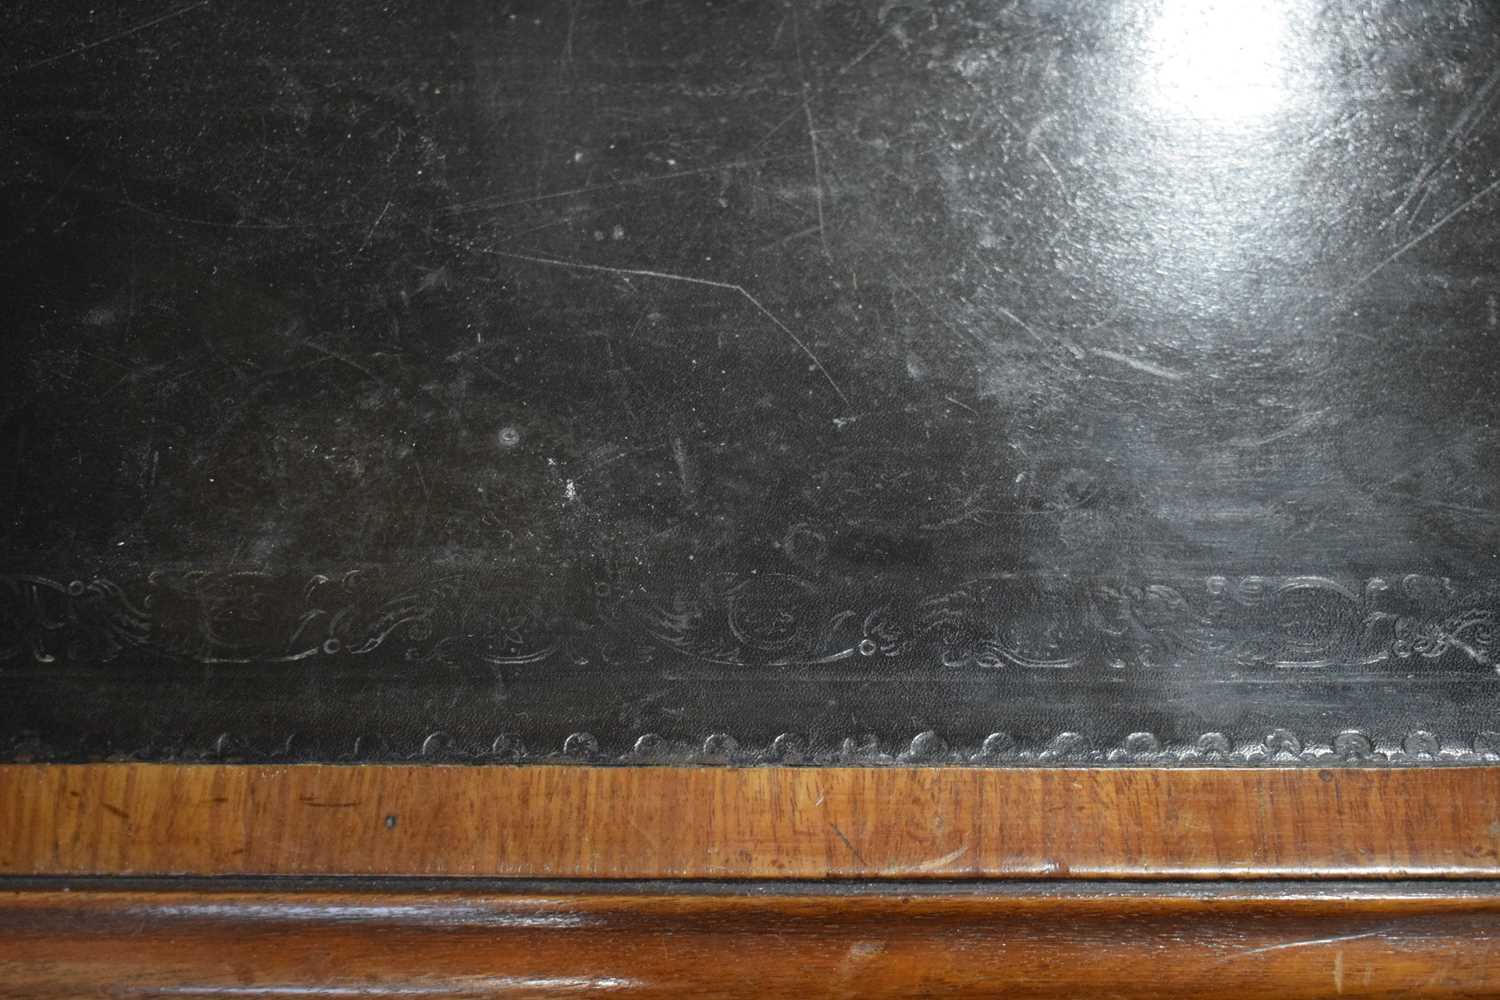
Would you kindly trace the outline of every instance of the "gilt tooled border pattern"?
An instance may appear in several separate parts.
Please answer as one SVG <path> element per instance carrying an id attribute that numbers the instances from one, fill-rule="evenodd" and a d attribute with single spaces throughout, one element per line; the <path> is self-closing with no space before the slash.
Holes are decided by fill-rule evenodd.
<path id="1" fill-rule="evenodd" d="M 1241 679 L 1438 675 L 1495 679 L 1500 581 L 1471 584 L 1417 574 L 1343 580 L 1322 576 L 1218 576 L 1154 581 L 1003 573 L 969 580 L 913 598 L 906 587 L 837 584 L 778 573 L 714 574 L 663 593 L 607 573 L 578 573 L 546 591 L 491 574 L 428 571 L 406 574 L 369 567 L 310 574 L 165 569 L 116 581 L 99 576 L 0 575 L 0 670 L 45 670 L 54 663 L 107 669 L 121 656 L 146 654 L 162 664 L 260 666 L 367 660 L 377 670 L 397 659 L 403 669 L 465 662 L 542 673 L 565 658 L 575 664 L 621 662 L 646 653 L 741 669 L 866 665 L 949 671 L 1174 672 Z M 1186 745 L 1167 745 L 1151 732 L 1132 732 L 1117 746 L 1099 747 L 1077 732 L 1061 732 L 1039 745 L 1024 745 L 1000 731 L 975 746 L 951 746 L 938 731 L 917 732 L 895 747 L 858 733 L 831 747 L 816 747 L 794 731 L 764 747 L 742 746 L 731 733 L 710 733 L 688 744 L 641 733 L 628 746 L 604 747 L 588 732 L 573 733 L 558 747 L 531 747 L 508 733 L 483 746 L 461 746 L 444 732 L 431 733 L 413 747 L 351 747 L 348 758 L 740 763 L 1290 764 L 1500 762 L 1500 732 L 1296 732 L 1278 729 L 1262 734 L 1205 733 Z M 208 746 L 175 748 L 178 757 L 233 758 L 245 748 L 225 733 Z"/>

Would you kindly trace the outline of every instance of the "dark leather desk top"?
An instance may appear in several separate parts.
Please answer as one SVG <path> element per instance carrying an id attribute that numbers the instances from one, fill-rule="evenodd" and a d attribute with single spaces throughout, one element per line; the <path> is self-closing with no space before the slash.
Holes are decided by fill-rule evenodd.
<path id="1" fill-rule="evenodd" d="M 1500 399 L 1500 14 L 1489 3 L 1377 0 L 704 3 L 700 0 L 330 3 L 14 4 L 0 14 L 0 510 L 0 757 L 15 759 L 591 759 L 641 761 L 1418 761 L 1499 759 Z"/>

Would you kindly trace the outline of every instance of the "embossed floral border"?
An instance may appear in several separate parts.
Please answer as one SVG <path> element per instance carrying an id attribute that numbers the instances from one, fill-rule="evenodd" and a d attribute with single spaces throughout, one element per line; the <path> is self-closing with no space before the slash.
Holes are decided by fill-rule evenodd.
<path id="1" fill-rule="evenodd" d="M 368 658 L 414 664 L 465 661 L 512 669 L 565 657 L 624 658 L 643 648 L 717 666 L 747 669 L 889 662 L 942 671 L 1232 671 L 1239 677 L 1295 671 L 1306 677 L 1407 676 L 1415 669 L 1472 679 L 1494 678 L 1500 587 L 1413 574 L 1348 581 L 1312 576 L 1140 580 L 997 574 L 938 589 L 916 600 L 887 586 L 834 586 L 784 574 L 710 575 L 664 595 L 608 574 L 579 572 L 546 593 L 495 577 L 369 567 L 309 574 L 163 570 L 112 581 L 99 575 L 65 580 L 30 574 L 0 575 L 0 668 L 98 665 L 142 653 L 166 663 L 254 666 Z M 1500 734 L 1478 726 L 1470 733 L 1273 730 L 1263 734 L 1202 733 L 1188 744 L 1167 743 L 1151 732 L 1132 732 L 1115 746 L 1099 746 L 1075 731 L 1030 746 L 997 731 L 975 746 L 952 746 L 939 731 L 919 731 L 894 746 L 867 735 L 851 735 L 836 746 L 814 746 L 802 733 L 786 732 L 764 747 L 743 746 L 729 733 L 710 733 L 690 743 L 643 732 L 627 746 L 605 747 L 591 733 L 574 732 L 558 747 L 536 747 L 522 733 L 472 747 L 438 731 L 407 747 L 355 743 L 344 759 L 557 760 L 669 763 L 1101 765 L 1461 763 L 1500 762 Z M 277 759 L 296 755 L 289 747 L 255 747 L 225 733 L 206 746 L 173 746 L 172 759 Z M 46 748 L 15 738 L 10 757 L 48 757 Z"/>

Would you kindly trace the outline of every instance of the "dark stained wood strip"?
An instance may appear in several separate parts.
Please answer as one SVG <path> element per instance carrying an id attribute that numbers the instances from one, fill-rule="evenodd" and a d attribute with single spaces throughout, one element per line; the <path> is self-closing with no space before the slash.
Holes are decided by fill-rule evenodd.
<path id="1" fill-rule="evenodd" d="M 908 879 L 1035 878 L 1489 877 L 1500 875 L 1500 768 L 1180 770 L 891 768 L 882 769 L 505 767 L 144 765 L 28 766 L 0 766 L 0 875 L 380 875 L 616 878 L 783 878 Z"/>
<path id="2" fill-rule="evenodd" d="M 1241 891 L 1219 885 L 1217 891 L 1053 894 L 1035 888 L 990 894 L 543 894 L 99 891 L 0 893 L 0 997 L 158 996 L 645 997 L 1211 997 L 1259 998 L 1491 996 L 1500 990 L 1500 896 L 1410 894 L 1397 889 L 1317 894 L 1294 889 Z"/>

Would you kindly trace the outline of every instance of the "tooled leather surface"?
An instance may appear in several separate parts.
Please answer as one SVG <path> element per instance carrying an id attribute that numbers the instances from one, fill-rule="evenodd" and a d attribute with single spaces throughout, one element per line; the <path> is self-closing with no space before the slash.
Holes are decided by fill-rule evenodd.
<path id="1" fill-rule="evenodd" d="M 0 367 L 0 756 L 18 760 L 592 760 L 631 763 L 1424 763 L 1496 761 L 1500 522 L 1497 404 L 1500 23 L 1488 5 L 1300 0 L 1252 5 L 1163 1 L 581 3 L 25 6 L 0 14 L 8 48 L 0 58 L 0 256 L 6 365 Z"/>

